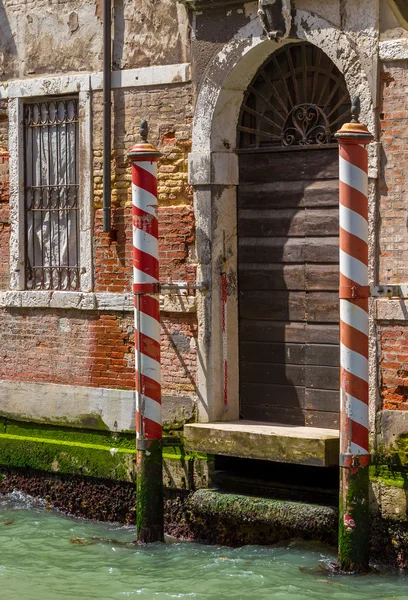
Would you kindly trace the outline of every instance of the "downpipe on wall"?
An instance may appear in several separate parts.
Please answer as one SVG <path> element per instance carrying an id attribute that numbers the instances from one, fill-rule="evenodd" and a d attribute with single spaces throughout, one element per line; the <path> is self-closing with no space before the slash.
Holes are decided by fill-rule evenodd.
<path id="1" fill-rule="evenodd" d="M 339 143 L 340 259 L 340 463 L 339 550 L 338 548 L 339 569 L 346 572 L 367 572 L 369 568 L 369 433 L 368 410 L 369 393 L 368 388 L 368 354 L 369 350 L 368 305 L 370 290 L 368 283 L 368 155 L 366 146 L 374 139 L 365 125 L 359 123 L 360 102 L 357 97 L 352 103 L 352 121 L 343 125 L 336 135 Z"/>
<path id="2" fill-rule="evenodd" d="M 111 10 L 111 0 L 104 0 L 103 9 L 103 109 L 103 231 L 107 233 L 111 232 L 111 82 L 112 60 L 112 51 L 111 28 L 112 23 Z"/>

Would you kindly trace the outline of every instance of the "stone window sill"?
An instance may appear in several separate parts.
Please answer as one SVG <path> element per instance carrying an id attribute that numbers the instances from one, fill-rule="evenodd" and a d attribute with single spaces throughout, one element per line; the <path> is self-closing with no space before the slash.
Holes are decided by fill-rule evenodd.
<path id="1" fill-rule="evenodd" d="M 45 308 L 106 311 L 133 312 L 133 295 L 129 293 L 94 293 L 53 291 L 6 291 L 0 293 L 0 308 Z M 194 296 L 160 295 L 160 302 L 161 312 L 196 312 L 196 300 Z"/>

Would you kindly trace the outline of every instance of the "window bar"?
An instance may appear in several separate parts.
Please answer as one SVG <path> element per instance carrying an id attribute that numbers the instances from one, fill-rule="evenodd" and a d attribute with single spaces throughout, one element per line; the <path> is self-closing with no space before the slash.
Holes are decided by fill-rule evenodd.
<path id="1" fill-rule="evenodd" d="M 38 181 L 36 182 L 38 187 L 38 192 L 40 215 L 40 226 L 41 248 L 41 289 L 44 289 L 45 284 L 44 279 L 44 252 L 43 229 L 43 212 L 41 209 L 43 208 L 42 183 L 42 175 L 43 171 L 42 164 L 42 130 L 40 127 L 37 132 L 37 135 L 39 139 L 39 165 L 40 165 Z M 41 106 L 38 103 L 38 118 L 40 119 Z"/>
<path id="2" fill-rule="evenodd" d="M 59 186 L 60 177 L 59 179 L 60 155 L 60 142 L 58 133 L 57 120 L 58 102 L 55 105 L 55 119 L 56 141 L 56 157 L 55 180 L 55 189 L 57 212 L 58 234 L 58 289 L 61 289 L 62 282 L 61 271 L 61 248 L 60 237 L 59 233 L 61 229 L 60 226 L 60 220 L 61 198 Z"/>
<path id="3" fill-rule="evenodd" d="M 68 107 L 67 103 L 64 103 L 65 136 L 65 180 L 66 184 L 65 193 L 66 219 L 66 237 L 67 259 L 67 271 L 66 286 L 70 287 L 70 259 L 69 252 L 70 234 L 69 225 L 70 221 L 69 216 L 70 216 L 69 203 L 68 180 L 69 161 L 68 160 Z"/>
<path id="4" fill-rule="evenodd" d="M 49 211 L 49 225 L 50 229 L 49 234 L 49 239 L 51 240 L 52 228 L 52 203 L 51 180 L 51 163 L 50 140 L 50 106 L 49 104 L 46 112 L 47 122 L 47 146 L 48 154 L 47 158 L 48 160 L 47 175 L 48 183 L 47 196 L 47 200 Z M 53 265 L 52 254 L 51 241 L 50 242 L 50 288 L 53 289 L 54 287 L 54 282 Z"/>

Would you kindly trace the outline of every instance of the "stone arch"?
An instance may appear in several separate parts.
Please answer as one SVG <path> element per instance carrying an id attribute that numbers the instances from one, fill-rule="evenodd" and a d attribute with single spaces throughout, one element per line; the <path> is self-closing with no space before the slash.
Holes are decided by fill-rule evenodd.
<path id="1" fill-rule="evenodd" d="M 255 18 L 240 30 L 236 34 L 213 59 L 204 76 L 197 99 L 193 124 L 192 152 L 231 152 L 235 151 L 237 121 L 244 91 L 266 58 L 284 43 L 292 43 L 296 41 L 307 41 L 321 49 L 334 63 L 343 74 L 351 97 L 359 96 L 361 103 L 361 119 L 373 133 L 376 128 L 370 86 L 366 75 L 352 43 L 346 34 L 332 24 L 315 14 L 306 11 L 298 10 L 295 17 L 292 36 L 279 43 L 265 39 L 259 19 Z"/>
<path id="2" fill-rule="evenodd" d="M 198 279 L 209 284 L 209 292 L 198 295 L 197 307 L 199 331 L 198 336 L 198 421 L 235 420 L 239 418 L 237 249 L 236 226 L 236 188 L 239 183 L 238 164 L 236 150 L 238 118 L 245 90 L 264 61 L 283 44 L 304 40 L 318 47 L 329 57 L 344 76 L 350 97 L 359 96 L 361 103 L 361 120 L 375 133 L 375 116 L 368 79 L 351 41 L 346 34 L 332 24 L 313 13 L 298 10 L 295 16 L 291 36 L 279 43 L 266 39 L 256 11 L 251 19 L 215 56 L 205 72 L 196 101 L 189 169 L 190 182 L 193 186 L 197 232 Z M 227 323 L 228 403 L 224 397 L 223 342 L 221 327 L 222 316 L 221 276 L 224 271 L 228 277 Z"/>

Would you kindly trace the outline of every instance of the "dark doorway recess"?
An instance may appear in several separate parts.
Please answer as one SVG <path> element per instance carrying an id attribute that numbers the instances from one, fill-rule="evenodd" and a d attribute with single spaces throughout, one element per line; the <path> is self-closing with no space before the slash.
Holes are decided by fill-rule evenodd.
<path id="1" fill-rule="evenodd" d="M 339 428 L 339 342 L 338 261 L 339 251 L 338 228 L 338 153 L 333 134 L 349 116 L 350 100 L 343 78 L 332 62 L 318 49 L 308 44 L 292 44 L 276 52 L 260 70 L 249 87 L 244 99 L 238 131 L 240 180 L 237 205 L 238 236 L 240 409 L 242 418 L 293 425 Z"/>

